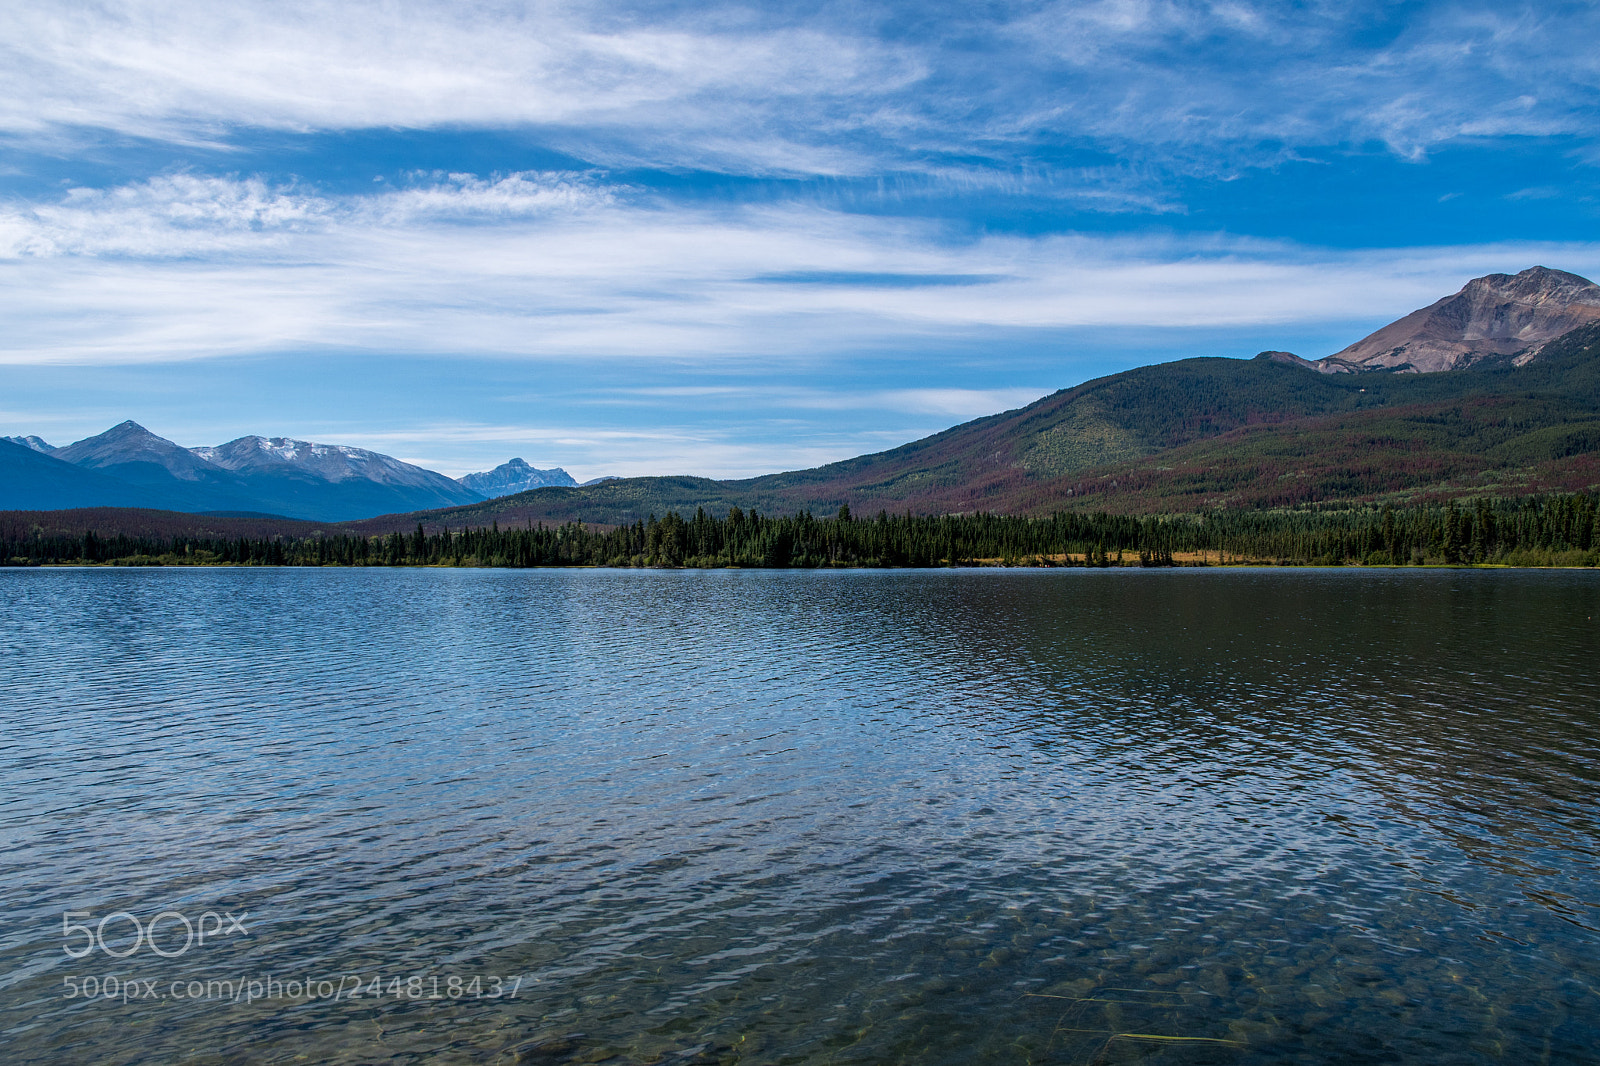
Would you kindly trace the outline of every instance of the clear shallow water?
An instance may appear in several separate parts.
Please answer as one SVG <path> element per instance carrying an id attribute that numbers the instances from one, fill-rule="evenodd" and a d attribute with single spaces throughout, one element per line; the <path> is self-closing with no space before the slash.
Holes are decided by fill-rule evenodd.
<path id="1" fill-rule="evenodd" d="M 1352 571 L 730 573 L 601 571 L 0 570 L 0 1057 L 9 1062 L 1024 1063 L 1600 1062 L 1600 574 Z M 167 959 L 116 917 L 82 960 L 83 934 L 107 915 L 163 913 L 154 946 L 175 954 L 186 942 L 176 914 L 212 931 Z"/>

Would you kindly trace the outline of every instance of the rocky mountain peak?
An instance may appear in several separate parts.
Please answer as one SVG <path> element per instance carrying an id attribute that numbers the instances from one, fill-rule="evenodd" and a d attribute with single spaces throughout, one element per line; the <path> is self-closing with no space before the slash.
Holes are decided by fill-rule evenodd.
<path id="1" fill-rule="evenodd" d="M 251 434 L 214 447 L 192 449 L 195 455 L 237 473 L 254 476 L 287 476 L 313 479 L 331 484 L 360 483 L 426 489 L 449 498 L 468 495 L 453 480 L 435 472 L 373 451 L 352 446 L 321 443 L 286 437 L 266 437 Z"/>
<path id="2" fill-rule="evenodd" d="M 68 453 L 75 455 L 91 454 L 102 455 L 114 455 L 125 459 L 138 454 L 148 456 L 168 456 L 176 452 L 187 454 L 187 449 L 150 431 L 135 421 L 125 420 L 102 433 L 73 443 L 58 450 L 58 456 L 76 462 L 80 460 L 68 457 Z"/>
<path id="3" fill-rule="evenodd" d="M 1574 303 L 1588 303 L 1600 306 L 1600 286 L 1578 275 L 1541 266 L 1534 266 L 1515 275 L 1492 274 L 1469 281 L 1458 295 L 1474 302 L 1495 301 L 1538 303 L 1555 302 L 1562 306 Z"/>
<path id="4" fill-rule="evenodd" d="M 1289 352 L 1274 350 L 1261 351 L 1254 359 L 1258 361 L 1273 362 L 1316 369 L 1318 364 Z"/>
<path id="5" fill-rule="evenodd" d="M 1536 357 L 1542 345 L 1576 328 L 1600 320 L 1600 285 L 1574 274 L 1537 265 L 1514 275 L 1492 274 L 1469 281 L 1460 291 L 1382 328 L 1336 354 L 1318 362 L 1318 370 L 1336 373 L 1386 369 L 1419 372 L 1457 369 L 1495 357 L 1511 357 L 1519 366 Z"/>
<path id="6" fill-rule="evenodd" d="M 134 464 L 142 464 L 163 469 L 181 480 L 199 480 L 222 472 L 218 468 L 171 441 L 156 435 L 132 420 L 127 420 L 98 435 L 84 439 L 55 451 L 52 456 L 77 465 L 97 469 L 106 469 Z"/>
<path id="7" fill-rule="evenodd" d="M 495 498 L 541 487 L 556 486 L 572 487 L 578 483 L 560 467 L 543 470 L 533 467 L 521 458 L 514 458 L 490 471 L 468 474 L 458 479 L 460 484 L 488 498 Z"/>
<path id="8" fill-rule="evenodd" d="M 115 440 L 133 440 L 145 438 L 151 438 L 162 440 L 138 423 L 130 419 L 117 424 L 95 438 L 86 439 Z"/>

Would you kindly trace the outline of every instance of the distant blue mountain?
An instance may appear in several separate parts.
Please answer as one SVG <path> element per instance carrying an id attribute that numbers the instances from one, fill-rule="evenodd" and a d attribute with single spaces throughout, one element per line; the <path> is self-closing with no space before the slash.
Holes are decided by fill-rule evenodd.
<path id="1" fill-rule="evenodd" d="M 536 488 L 551 486 L 571 487 L 578 484 L 564 469 L 556 468 L 545 470 L 534 468 L 521 458 L 514 458 L 490 471 L 469 474 L 457 479 L 460 484 L 480 494 L 482 498 L 497 498 Z"/>
<path id="2" fill-rule="evenodd" d="M 35 451 L 47 454 L 54 452 L 56 449 L 40 438 L 33 435 L 21 436 L 0 437 L 0 439 L 29 448 Z"/>
<path id="3" fill-rule="evenodd" d="M 126 421 L 103 433 L 55 450 L 50 457 L 104 475 L 140 489 L 162 502 L 139 505 L 186 511 L 219 510 L 272 510 L 257 503 L 244 480 L 202 459 L 173 442 L 157 436 L 132 421 Z"/>
<path id="4" fill-rule="evenodd" d="M 128 420 L 102 434 L 56 449 L 33 437 L 0 439 L 0 510 L 109 506 L 146 507 L 191 512 L 267 513 L 321 521 L 341 521 L 479 502 L 486 497 L 443 475 L 364 449 L 279 438 L 244 437 L 214 448 L 186 449 Z"/>
<path id="5" fill-rule="evenodd" d="M 276 513 L 330 520 L 347 519 L 460 505 L 482 501 L 486 496 L 446 476 L 372 451 L 343 445 L 322 444 L 281 437 L 246 436 L 217 447 L 192 449 L 193 454 L 244 479 L 258 498 Z"/>
<path id="6" fill-rule="evenodd" d="M 84 469 L 5 438 L 0 440 L 0 510 L 49 510 L 99 506 L 177 508 L 165 497 L 92 470 Z"/>

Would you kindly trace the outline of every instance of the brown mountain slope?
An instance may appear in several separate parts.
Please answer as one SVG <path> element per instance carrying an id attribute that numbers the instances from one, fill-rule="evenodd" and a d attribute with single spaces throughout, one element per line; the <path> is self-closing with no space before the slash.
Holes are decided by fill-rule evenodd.
<path id="1" fill-rule="evenodd" d="M 345 527 L 266 515 L 238 514 L 201 514 L 141 508 L 92 507 L 54 510 L 20 510 L 0 511 L 0 534 L 21 538 L 36 534 L 78 536 L 91 532 L 101 537 L 124 536 L 139 538 L 193 537 L 222 539 L 292 537 L 349 532 Z"/>
<path id="2" fill-rule="evenodd" d="M 1448 373 L 1335 375 L 1313 373 L 1270 352 L 1252 360 L 1194 359 L 1131 371 L 1066 390 L 1016 411 L 980 419 L 891 451 L 808 470 L 735 481 L 680 477 L 624 479 L 589 488 L 539 489 L 478 505 L 421 515 L 428 527 L 534 521 L 632 522 L 668 511 L 724 513 L 733 506 L 770 513 L 830 512 L 847 503 L 853 511 L 1045 513 L 1059 509 L 1178 511 L 1221 506 L 1274 506 L 1410 492 L 1458 494 L 1498 486 L 1509 492 L 1550 485 L 1576 489 L 1593 483 L 1600 447 L 1600 326 L 1598 322 L 1548 345 L 1538 360 L 1517 368 L 1502 360 Z M 384 518 L 361 524 L 375 532 L 415 519 Z"/>
<path id="3" fill-rule="evenodd" d="M 1488 366 L 1438 375 L 1366 376 L 1356 380 L 1410 386 L 1386 391 L 1393 402 L 1366 409 L 1243 428 L 1146 457 L 1033 487 L 1030 496 L 1009 499 L 1002 511 L 1036 512 L 1059 508 L 1141 513 L 1177 512 L 1211 508 L 1271 508 L 1332 501 L 1397 500 L 1418 496 L 1445 498 L 1484 493 L 1511 495 L 1541 491 L 1593 491 L 1600 486 L 1600 326 L 1599 322 L 1551 342 L 1534 364 L 1520 368 Z"/>
<path id="4" fill-rule="evenodd" d="M 1345 373 L 1383 369 L 1431 372 L 1461 368 L 1498 356 L 1519 356 L 1522 363 L 1530 360 L 1544 344 L 1572 330 L 1600 320 L 1600 286 L 1577 275 L 1537 265 L 1516 275 L 1495 274 L 1472 280 L 1457 293 L 1410 314 L 1316 364 L 1325 373 Z"/>

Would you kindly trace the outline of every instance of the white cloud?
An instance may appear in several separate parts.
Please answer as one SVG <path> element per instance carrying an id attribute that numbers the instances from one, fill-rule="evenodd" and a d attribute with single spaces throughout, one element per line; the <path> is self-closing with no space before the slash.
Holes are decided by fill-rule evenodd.
<path id="1" fill-rule="evenodd" d="M 1062 0 L 1010 24 L 1030 55 L 1051 55 L 1078 77 L 1063 77 L 1059 91 L 1036 94 L 1037 108 L 1014 111 L 1008 128 L 1021 137 L 1029 128 L 1074 131 L 1132 149 L 1139 145 L 1209 150 L 1228 162 L 1273 161 L 1278 145 L 1318 147 L 1380 141 L 1407 158 L 1420 158 L 1436 145 L 1463 137 L 1567 134 L 1593 138 L 1600 124 L 1588 103 L 1600 83 L 1600 57 L 1588 42 L 1600 33 L 1600 11 L 1589 5 L 1547 10 L 1455 2 L 1402 10 L 1379 4 L 1336 2 L 1301 4 L 1113 1 L 1087 4 Z"/>
<path id="2" fill-rule="evenodd" d="M 553 214 L 571 215 L 614 203 L 619 190 L 603 185 L 596 174 L 522 172 L 485 179 L 466 173 L 413 174 L 414 184 L 358 200 L 355 213 L 389 224 L 402 224 L 413 220 L 454 218 L 486 221 Z"/>
<path id="3" fill-rule="evenodd" d="M 34 258 L 73 255 L 193 256 L 248 249 L 257 254 L 281 242 L 278 236 L 327 222 L 332 205 L 319 197 L 304 195 L 291 188 L 269 188 L 260 180 L 235 180 L 179 175 L 106 190 L 74 187 L 60 202 L 0 209 L 0 258 Z"/>
<path id="4" fill-rule="evenodd" d="M 941 415 L 964 420 L 1022 407 L 1054 390 L 1049 388 L 968 389 L 964 388 L 918 388 L 891 391 L 882 395 L 882 406 L 911 412 Z"/>
<path id="5" fill-rule="evenodd" d="M 772 473 L 774 448 L 770 441 L 750 441 L 736 429 L 723 430 L 702 426 L 655 426 L 641 431 L 578 425 L 497 425 L 473 423 L 438 423 L 393 432 L 329 431 L 341 443 L 369 448 L 454 477 L 482 469 L 485 454 L 524 456 L 536 466 L 560 465 L 580 481 L 599 476 L 647 476 L 679 474 L 736 478 Z M 815 435 L 805 442 L 783 446 L 784 461 L 793 469 L 805 469 L 902 443 L 898 437 L 864 431 Z"/>
<path id="6" fill-rule="evenodd" d="M 245 180 L 166 178 L 122 188 L 72 191 L 59 202 L 0 215 L 0 305 L 9 327 L 0 342 L 0 362 L 118 363 L 325 348 L 401 353 L 549 358 L 648 357 L 699 360 L 790 358 L 1001 332 L 1082 327 L 1199 328 L 1391 318 L 1432 301 L 1477 274 L 1521 269 L 1536 262 L 1591 274 L 1600 263 L 1597 244 L 1514 244 L 1432 249 L 1343 251 L 1220 237 L 995 236 L 954 244 L 936 224 L 868 218 L 804 206 L 698 209 L 654 207 L 585 175 L 522 174 L 484 180 L 462 177 L 342 199 Z"/>
<path id="7" fill-rule="evenodd" d="M 378 128 L 538 128 L 547 141 L 601 165 L 701 166 L 747 173 L 860 174 L 1008 167 L 1046 144 L 1088 140 L 1146 162 L 1214 167 L 1280 159 L 1284 146 L 1315 147 L 1382 141 L 1409 158 L 1460 137 L 1564 134 L 1591 139 L 1600 129 L 1592 104 L 1600 73 L 1600 10 L 1591 5 L 1506 7 L 1461 1 L 1401 9 L 1385 3 L 1206 3 L 1199 0 L 1067 0 L 944 11 L 932 27 L 872 3 L 794 18 L 775 8 L 705 5 L 640 9 L 585 3 L 452 3 L 423 0 L 246 0 L 225 4 L 181 0 L 17 3 L 0 8 L 0 130 L 25 139 L 61 139 L 83 129 L 186 142 L 231 143 L 249 129 L 303 131 Z"/>
<path id="8" fill-rule="evenodd" d="M 374 195 L 336 199 L 292 186 L 270 186 L 259 178 L 237 179 L 178 174 L 109 189 L 71 188 L 59 202 L 0 207 L 0 258 L 49 258 L 62 255 L 185 258 L 241 255 L 258 259 L 291 247 L 290 237 L 314 233 L 324 235 L 354 228 L 394 228 L 439 221 L 488 222 L 559 214 L 570 219 L 614 202 L 616 190 L 602 184 L 592 174 L 522 172 L 482 179 L 467 173 L 415 174 L 412 183 L 396 188 L 384 187 Z"/>
<path id="9" fill-rule="evenodd" d="M 933 414 L 966 420 L 1023 406 L 1054 390 L 1055 386 L 1021 387 L 994 389 L 953 388 L 865 389 L 826 389 L 777 386 L 741 386 L 695 385 L 625 389 L 622 397 L 602 396 L 588 401 L 595 404 L 628 404 L 648 402 L 631 398 L 695 398 L 727 405 L 759 403 L 765 408 L 840 411 L 869 410 L 916 414 Z"/>
<path id="10" fill-rule="evenodd" d="M 733 114 L 726 102 L 738 98 L 746 110 L 769 110 L 787 99 L 818 94 L 872 94 L 916 79 L 916 60 L 868 39 L 800 27 L 700 30 L 571 5 L 356 2 L 203 3 L 192 0 L 112 0 L 106 3 L 8 5 L 0 19 L 0 128 L 35 135 L 57 128 L 94 127 L 145 137 L 195 141 L 223 138 L 236 126 L 296 131 L 390 127 L 433 128 L 455 125 L 511 127 L 674 129 L 686 124 L 726 136 L 730 121 L 747 127 L 752 116 Z"/>

